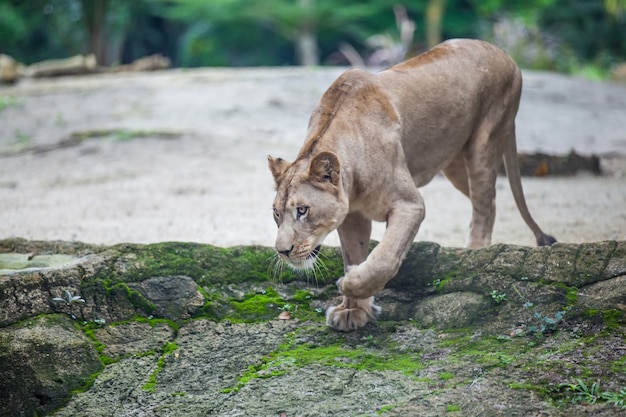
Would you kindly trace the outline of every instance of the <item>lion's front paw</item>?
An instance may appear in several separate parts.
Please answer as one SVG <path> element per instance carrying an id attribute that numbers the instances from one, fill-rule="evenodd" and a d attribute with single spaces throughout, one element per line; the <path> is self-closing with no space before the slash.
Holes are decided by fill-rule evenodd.
<path id="1" fill-rule="evenodd" d="M 384 282 L 380 282 L 374 278 L 370 277 L 364 264 L 354 267 L 350 267 L 345 276 L 340 278 L 337 282 L 338 289 L 343 295 L 354 299 L 365 300 L 379 292 L 384 288 Z"/>
<path id="2" fill-rule="evenodd" d="M 339 331 L 350 331 L 355 330 L 371 322 L 375 321 L 381 310 L 380 307 L 374 304 L 374 297 L 370 297 L 365 299 L 356 299 L 345 297 L 343 301 L 340 305 L 328 308 L 326 315 L 326 322 L 329 327 Z"/>

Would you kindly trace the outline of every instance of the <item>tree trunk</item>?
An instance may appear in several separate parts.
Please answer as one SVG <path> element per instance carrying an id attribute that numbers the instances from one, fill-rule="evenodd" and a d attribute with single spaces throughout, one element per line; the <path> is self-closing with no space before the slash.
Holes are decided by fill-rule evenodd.
<path id="1" fill-rule="evenodd" d="M 431 48 L 441 42 L 442 38 L 442 29 L 441 29 L 445 5 L 445 0 L 429 0 L 426 12 L 426 39 L 428 48 Z"/>
<path id="2" fill-rule="evenodd" d="M 87 30 L 89 38 L 89 53 L 93 53 L 96 57 L 97 61 L 99 65 L 106 65 L 109 63 L 106 51 L 106 47 L 104 39 L 104 25 L 106 10 L 105 0 L 83 0 L 82 4 L 85 15 L 85 21 L 87 26 Z"/>
<path id="3" fill-rule="evenodd" d="M 299 65 L 310 66 L 314 66 L 319 64 L 319 52 L 315 30 L 315 21 L 311 14 L 313 14 L 314 0 L 298 0 L 300 5 L 305 11 L 303 20 L 297 30 L 295 42 L 296 54 Z"/>

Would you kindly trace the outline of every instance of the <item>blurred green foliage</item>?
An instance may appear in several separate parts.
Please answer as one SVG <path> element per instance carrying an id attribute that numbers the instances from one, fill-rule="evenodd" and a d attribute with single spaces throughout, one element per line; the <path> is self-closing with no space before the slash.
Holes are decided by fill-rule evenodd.
<path id="1" fill-rule="evenodd" d="M 317 47 L 315 51 L 321 64 L 346 63 L 337 48 L 342 42 L 351 44 L 361 55 L 369 53 L 365 40 L 375 34 L 388 34 L 397 31 L 393 8 L 400 0 L 230 0 L 0 0 L 0 53 L 6 53 L 27 64 L 45 59 L 66 57 L 81 53 L 95 52 L 101 65 L 125 63 L 149 54 L 160 53 L 170 57 L 175 66 L 249 66 L 292 65 L 299 64 L 298 43 L 303 34 L 311 34 Z M 447 0 L 440 24 L 442 38 L 461 37 L 476 37 L 490 40 L 508 50 L 523 67 L 589 74 L 600 78 L 612 65 L 626 60 L 626 0 Z M 426 10 L 432 0 L 414 1 L 404 3 L 410 18 L 417 23 L 412 53 L 425 50 Z"/>

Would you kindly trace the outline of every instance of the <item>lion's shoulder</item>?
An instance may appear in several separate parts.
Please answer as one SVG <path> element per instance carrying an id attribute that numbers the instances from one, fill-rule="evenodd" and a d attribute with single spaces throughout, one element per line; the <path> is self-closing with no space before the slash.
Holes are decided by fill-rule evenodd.
<path id="1" fill-rule="evenodd" d="M 376 74 L 360 69 L 350 69 L 342 74 L 327 90 L 323 95 L 311 115 L 309 122 L 309 129 L 305 143 L 298 157 L 300 159 L 313 155 L 316 147 L 320 140 L 334 124 L 336 129 L 342 130 L 354 125 L 354 120 L 360 120 L 365 123 L 373 120 L 381 123 L 385 120 L 395 124 L 398 120 L 398 114 L 389 97 L 389 93 L 382 88 Z M 336 137 L 343 136 L 334 131 Z M 340 123 L 349 119 L 350 123 Z"/>

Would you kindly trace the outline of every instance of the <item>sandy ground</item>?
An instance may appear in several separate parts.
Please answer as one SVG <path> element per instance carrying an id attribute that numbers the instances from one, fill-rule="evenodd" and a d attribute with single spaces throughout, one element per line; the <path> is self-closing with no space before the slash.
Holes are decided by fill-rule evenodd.
<path id="1" fill-rule="evenodd" d="M 272 218 L 273 181 L 267 168 L 266 154 L 293 159 L 304 139 L 309 114 L 324 90 L 345 69 L 335 68 L 280 68 L 276 69 L 204 69 L 31 80 L 24 80 L 16 86 L 0 86 L 0 101 L 10 104 L 0 111 L 0 238 L 59 239 L 105 244 L 124 242 L 196 241 L 224 246 L 244 244 L 273 245 L 276 230 Z M 564 154 L 573 149 L 582 154 L 599 154 L 610 173 L 600 176 L 524 178 L 524 185 L 529 208 L 542 228 L 564 242 L 584 242 L 611 239 L 626 240 L 626 158 L 626 109 L 626 87 L 578 80 L 554 74 L 526 72 L 522 102 L 517 121 L 519 151 Z M 464 246 L 470 219 L 470 203 L 443 178 L 439 176 L 422 189 L 428 213 L 417 238 L 451 246 Z M 493 241 L 533 245 L 533 238 L 517 212 L 505 178 L 498 179 L 498 212 Z M 100 129 L 132 129 L 152 132 L 139 136 L 116 134 L 95 137 L 64 147 L 58 146 L 73 133 Z M 376 225 L 373 238 L 380 239 L 385 225 Z M 334 234 L 327 239 L 327 244 L 339 244 Z M 172 137 L 162 133 L 177 133 Z"/>

